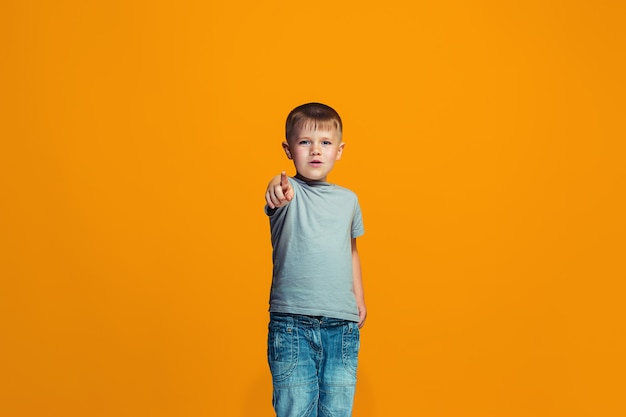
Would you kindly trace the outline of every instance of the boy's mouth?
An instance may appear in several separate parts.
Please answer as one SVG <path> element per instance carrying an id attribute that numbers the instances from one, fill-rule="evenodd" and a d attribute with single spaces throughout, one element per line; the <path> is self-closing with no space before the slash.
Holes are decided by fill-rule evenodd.
<path id="1" fill-rule="evenodd" d="M 322 164 L 322 162 L 318 160 L 313 160 L 309 162 L 312 165 L 317 166 Z"/>

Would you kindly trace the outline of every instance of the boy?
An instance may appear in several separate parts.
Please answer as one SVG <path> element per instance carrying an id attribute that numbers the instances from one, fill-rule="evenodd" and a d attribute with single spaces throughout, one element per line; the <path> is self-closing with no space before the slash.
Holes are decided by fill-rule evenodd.
<path id="1" fill-rule="evenodd" d="M 268 360 L 273 380 L 273 404 L 277 417 L 351 416 L 356 383 L 357 360 L 360 340 L 358 331 L 364 324 L 366 314 L 359 256 L 355 239 L 364 233 L 358 198 L 352 191 L 326 182 L 327 176 L 341 156 L 345 145 L 342 141 L 342 121 L 335 110 L 325 104 L 309 103 L 295 108 L 286 119 L 286 140 L 282 145 L 287 157 L 295 163 L 296 175 L 289 179 L 284 171 L 271 180 L 266 191 L 266 213 L 269 217 L 273 250 L 273 274 L 270 298 L 270 318 L 268 338 Z"/>

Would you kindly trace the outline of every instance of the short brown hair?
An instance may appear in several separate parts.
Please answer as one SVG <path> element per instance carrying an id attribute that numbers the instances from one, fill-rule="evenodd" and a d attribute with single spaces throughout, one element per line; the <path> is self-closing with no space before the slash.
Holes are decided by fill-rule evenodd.
<path id="1" fill-rule="evenodd" d="M 334 109 L 327 105 L 313 102 L 301 105 L 293 109 L 289 114 L 286 121 L 286 138 L 288 141 L 303 128 L 313 129 L 311 130 L 326 129 L 331 130 L 335 128 L 341 141 L 342 133 L 342 122 L 340 116 Z"/>

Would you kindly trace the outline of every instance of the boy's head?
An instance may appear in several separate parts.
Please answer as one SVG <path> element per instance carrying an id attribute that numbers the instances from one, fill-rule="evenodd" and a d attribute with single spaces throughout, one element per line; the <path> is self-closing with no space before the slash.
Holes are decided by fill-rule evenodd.
<path id="1" fill-rule="evenodd" d="M 298 177 L 308 182 L 319 181 L 326 181 L 327 174 L 332 170 L 335 162 L 341 158 L 344 145 L 342 141 L 342 121 L 337 112 L 329 106 L 319 103 L 308 103 L 297 107 L 289 113 L 286 123 L 286 140 L 283 144 L 283 148 L 288 158 L 294 161 Z"/>
<path id="2" fill-rule="evenodd" d="M 307 103 L 294 108 L 289 114 L 286 121 L 286 140 L 289 141 L 302 130 L 319 130 L 336 131 L 339 140 L 341 140 L 342 134 L 342 122 L 340 116 L 334 109 L 327 105 L 320 103 Z"/>

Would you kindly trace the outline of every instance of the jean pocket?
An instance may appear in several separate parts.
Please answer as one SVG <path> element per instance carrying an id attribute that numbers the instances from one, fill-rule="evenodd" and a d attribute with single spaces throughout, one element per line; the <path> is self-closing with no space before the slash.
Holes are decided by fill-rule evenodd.
<path id="1" fill-rule="evenodd" d="M 357 323 L 349 322 L 343 325 L 342 350 L 342 358 L 345 369 L 355 377 L 356 377 L 358 362 L 358 355 L 360 347 L 360 332 Z"/>
<path id="2" fill-rule="evenodd" d="M 284 380 L 288 378 L 296 367 L 298 351 L 298 335 L 292 320 L 288 319 L 280 322 L 270 322 L 268 336 L 268 361 L 273 380 L 276 383 Z"/>

